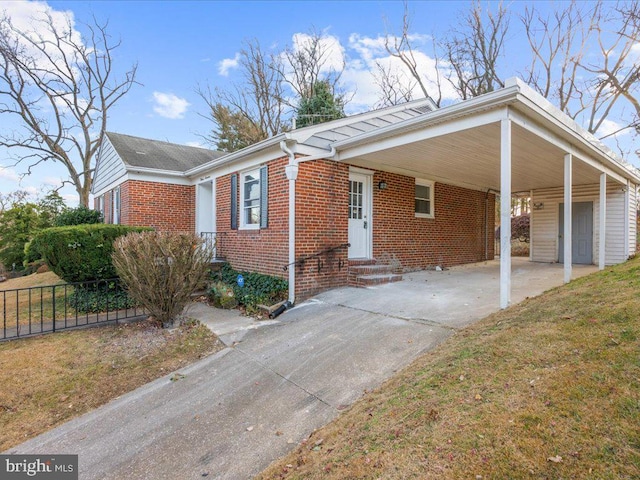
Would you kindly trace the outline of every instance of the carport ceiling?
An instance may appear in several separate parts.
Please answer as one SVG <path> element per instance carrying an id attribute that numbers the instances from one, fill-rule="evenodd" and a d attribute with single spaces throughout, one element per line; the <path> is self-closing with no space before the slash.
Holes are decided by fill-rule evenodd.
<path id="1" fill-rule="evenodd" d="M 348 163 L 358 166 L 434 180 L 483 190 L 491 189 L 500 190 L 500 121 L 472 128 L 372 152 L 348 159 Z M 512 192 L 522 192 L 536 189 L 563 186 L 565 151 L 516 124 L 512 124 Z M 573 166 L 573 185 L 592 184 L 599 182 L 600 171 L 574 157 Z"/>

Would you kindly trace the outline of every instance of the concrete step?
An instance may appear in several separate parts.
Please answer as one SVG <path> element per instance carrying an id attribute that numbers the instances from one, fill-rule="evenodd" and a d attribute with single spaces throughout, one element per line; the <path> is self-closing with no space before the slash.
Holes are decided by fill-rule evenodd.
<path id="1" fill-rule="evenodd" d="M 372 264 L 368 265 L 349 266 L 349 273 L 357 276 L 366 275 L 379 275 L 386 274 L 399 273 L 394 270 L 398 269 L 392 265 L 382 264 Z"/>
<path id="2" fill-rule="evenodd" d="M 360 287 L 364 287 L 369 286 L 378 285 L 400 281 L 403 279 L 402 274 L 396 274 L 391 273 L 387 274 L 380 274 L 360 275 L 356 277 L 355 282 L 355 286 Z"/>
<path id="3" fill-rule="evenodd" d="M 377 260 L 373 259 L 349 259 L 348 261 L 348 265 L 350 268 L 353 267 L 365 265 L 375 265 Z"/>

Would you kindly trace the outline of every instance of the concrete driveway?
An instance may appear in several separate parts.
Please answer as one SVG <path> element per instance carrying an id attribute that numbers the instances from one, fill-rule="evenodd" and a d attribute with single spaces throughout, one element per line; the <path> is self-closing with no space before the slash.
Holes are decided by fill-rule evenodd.
<path id="1" fill-rule="evenodd" d="M 179 371 L 185 377 L 172 382 L 169 375 L 119 398 L 100 408 L 12 449 L 6 453 L 79 454 L 80 479 L 193 479 L 197 478 L 232 479 L 250 478 L 336 416 L 349 405 L 460 328 L 498 309 L 498 265 L 496 261 L 439 272 L 418 272 L 406 275 L 404 282 L 367 289 L 343 288 L 324 293 L 283 314 L 274 322 L 259 322 L 239 316 L 234 312 L 213 310 L 204 305 L 196 305 L 191 314 L 209 325 L 229 347 L 217 354 Z M 514 303 L 562 283 L 562 267 L 529 263 L 513 259 Z M 588 273 L 595 268 L 575 269 L 576 276 Z"/>

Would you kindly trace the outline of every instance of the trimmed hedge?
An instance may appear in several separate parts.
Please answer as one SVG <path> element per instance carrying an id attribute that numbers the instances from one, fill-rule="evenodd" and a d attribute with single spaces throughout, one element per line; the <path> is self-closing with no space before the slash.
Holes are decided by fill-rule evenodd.
<path id="1" fill-rule="evenodd" d="M 51 270 L 62 279 L 69 283 L 108 279 L 118 277 L 112 262 L 113 242 L 118 237 L 131 232 L 139 232 L 153 229 L 145 227 L 134 227 L 121 225 L 101 224 L 92 224 L 49 228 L 41 231 L 34 237 L 29 248 L 34 249 L 41 254 Z"/>

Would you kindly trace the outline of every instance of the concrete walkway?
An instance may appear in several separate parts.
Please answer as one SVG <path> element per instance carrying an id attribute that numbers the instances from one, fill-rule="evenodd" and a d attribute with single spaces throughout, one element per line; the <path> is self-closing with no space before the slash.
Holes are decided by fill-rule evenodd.
<path id="1" fill-rule="evenodd" d="M 306 438 L 315 429 L 327 423 L 364 394 L 462 327 L 498 308 L 497 262 L 440 271 L 408 274 L 404 282 L 367 289 L 344 288 L 325 293 L 286 312 L 275 321 L 261 322 L 240 316 L 235 312 L 215 310 L 201 304 L 194 306 L 189 313 L 215 330 L 229 348 L 179 371 L 185 377 L 172 382 L 169 375 L 119 398 L 100 408 L 12 449 L 7 453 L 79 453 L 80 479 L 193 479 L 197 478 L 232 479 L 250 478 Z M 514 266 L 514 302 L 562 283 L 562 267 L 516 262 Z M 594 269 L 576 269 L 576 274 L 588 273 Z"/>

